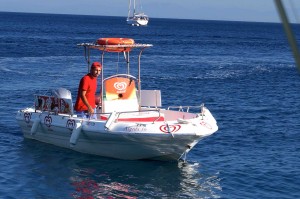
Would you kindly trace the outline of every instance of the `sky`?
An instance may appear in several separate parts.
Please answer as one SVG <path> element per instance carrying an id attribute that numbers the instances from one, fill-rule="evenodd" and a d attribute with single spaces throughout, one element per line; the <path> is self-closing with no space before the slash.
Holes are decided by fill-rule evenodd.
<path id="1" fill-rule="evenodd" d="M 169 18 L 188 19 L 211 20 L 242 21 L 263 22 L 280 22 L 280 20 L 273 0 L 141 0 L 143 12 L 151 18 Z M 49 13 L 58 14 L 72 14 L 87 15 L 110 16 L 127 16 L 128 8 L 128 0 L 0 0 L 0 11 L 9 12 Z M 294 23 L 300 23 L 299 19 L 300 15 L 300 0 L 282 0 L 286 10 L 289 14 L 290 21 Z M 298 14 L 294 11 L 298 9 Z"/>

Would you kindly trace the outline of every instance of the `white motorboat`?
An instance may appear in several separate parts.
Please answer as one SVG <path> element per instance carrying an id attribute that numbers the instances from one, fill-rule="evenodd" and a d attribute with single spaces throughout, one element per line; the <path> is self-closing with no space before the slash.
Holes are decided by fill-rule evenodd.
<path id="1" fill-rule="evenodd" d="M 136 0 L 133 0 L 133 5 L 131 4 L 131 0 L 129 0 L 129 7 L 128 11 L 127 24 L 134 26 L 146 26 L 148 24 L 149 18 L 145 13 L 141 12 L 141 7 L 138 11 L 136 8 Z"/>
<path id="2" fill-rule="evenodd" d="M 142 53 L 145 49 L 151 47 L 151 44 L 136 44 L 133 39 L 113 38 L 101 38 L 93 43 L 82 43 L 77 45 L 84 47 L 87 62 L 89 66 L 91 52 L 99 52 L 101 56 L 102 70 L 101 76 L 100 101 L 97 108 L 97 119 L 85 119 L 74 113 L 71 92 L 63 88 L 55 89 L 51 95 L 35 95 L 35 106 L 27 108 L 18 111 L 16 119 L 22 130 L 24 137 L 85 153 L 114 158 L 132 160 L 144 159 L 167 160 L 185 160 L 186 154 L 202 139 L 212 134 L 218 130 L 217 123 L 210 111 L 202 104 L 198 106 L 182 106 L 163 108 L 161 101 L 161 94 L 160 90 L 141 90 L 141 80 L 140 73 L 141 65 L 140 61 Z M 118 73 L 106 77 L 107 71 L 111 72 L 111 68 L 106 67 L 105 59 L 107 55 L 117 55 L 123 52 L 125 59 L 125 67 L 126 73 Z M 129 51 L 131 56 L 136 52 L 136 66 L 131 66 L 129 59 Z M 136 67 L 137 76 L 130 75 L 132 67 Z M 198 110 L 193 113 L 192 110 Z"/>

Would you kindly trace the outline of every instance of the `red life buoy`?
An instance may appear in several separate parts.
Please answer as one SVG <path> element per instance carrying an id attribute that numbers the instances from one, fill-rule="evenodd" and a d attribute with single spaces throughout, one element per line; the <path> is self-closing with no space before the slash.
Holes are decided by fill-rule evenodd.
<path id="1" fill-rule="evenodd" d="M 119 47 L 119 45 L 132 45 L 136 42 L 132 39 L 128 38 L 100 38 L 95 42 L 99 45 L 104 45 L 102 46 L 109 45 L 115 45 L 115 47 L 104 47 L 100 49 L 103 50 L 110 52 L 127 52 L 131 50 L 131 48 L 129 47 Z"/>
<path id="2" fill-rule="evenodd" d="M 102 45 L 131 45 L 135 43 L 133 39 L 127 38 L 100 38 L 97 40 L 97 44 Z"/>

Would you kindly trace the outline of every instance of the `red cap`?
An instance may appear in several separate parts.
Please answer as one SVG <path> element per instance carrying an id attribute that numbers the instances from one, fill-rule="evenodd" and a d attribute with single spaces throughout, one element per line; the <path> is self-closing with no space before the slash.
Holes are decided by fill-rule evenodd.
<path id="1" fill-rule="evenodd" d="M 102 68 L 102 67 L 101 63 L 97 62 L 93 62 L 91 66 L 91 68 Z"/>

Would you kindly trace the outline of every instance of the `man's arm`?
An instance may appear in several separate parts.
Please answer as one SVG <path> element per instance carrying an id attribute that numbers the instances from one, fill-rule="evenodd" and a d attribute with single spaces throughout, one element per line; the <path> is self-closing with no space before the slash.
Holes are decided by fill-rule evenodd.
<path id="1" fill-rule="evenodd" d="M 86 92 L 87 91 L 83 90 L 81 92 L 81 98 L 83 102 L 88 108 L 88 113 L 90 114 L 94 114 L 94 110 L 89 103 L 86 97 Z"/>

